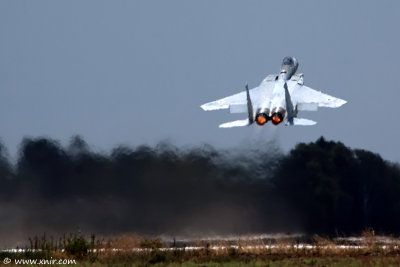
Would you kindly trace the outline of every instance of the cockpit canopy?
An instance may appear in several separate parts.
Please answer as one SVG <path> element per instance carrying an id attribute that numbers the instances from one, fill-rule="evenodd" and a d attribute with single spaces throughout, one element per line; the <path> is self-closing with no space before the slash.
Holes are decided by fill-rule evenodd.
<path id="1" fill-rule="evenodd" d="M 292 77 L 291 76 L 295 74 L 297 70 L 298 66 L 298 62 L 296 58 L 287 56 L 283 60 L 280 73 L 285 75 L 285 79 L 288 80 Z"/>

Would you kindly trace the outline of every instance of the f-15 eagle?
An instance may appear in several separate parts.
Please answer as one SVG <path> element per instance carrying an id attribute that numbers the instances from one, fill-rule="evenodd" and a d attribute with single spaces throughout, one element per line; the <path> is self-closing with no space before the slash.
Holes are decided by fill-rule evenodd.
<path id="1" fill-rule="evenodd" d="M 268 75 L 261 83 L 258 87 L 249 90 L 246 84 L 246 91 L 205 104 L 200 107 L 205 111 L 223 109 L 230 109 L 230 113 L 248 113 L 248 118 L 243 120 L 239 120 L 221 124 L 219 127 L 226 128 L 251 125 L 255 122 L 261 126 L 271 121 L 275 126 L 283 122 L 286 125 L 314 125 L 317 123 L 311 120 L 297 117 L 299 111 L 317 111 L 318 107 L 338 108 L 347 102 L 346 101 L 312 89 L 304 85 L 303 80 L 303 74 L 296 74 L 298 66 L 298 61 L 293 57 L 284 57 L 279 75 Z"/>

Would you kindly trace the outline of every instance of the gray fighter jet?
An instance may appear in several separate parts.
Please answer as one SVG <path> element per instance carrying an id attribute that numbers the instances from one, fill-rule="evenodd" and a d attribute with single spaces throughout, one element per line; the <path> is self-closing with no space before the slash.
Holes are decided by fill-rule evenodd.
<path id="1" fill-rule="evenodd" d="M 229 109 L 231 113 L 248 113 L 248 118 L 243 120 L 239 120 L 221 124 L 219 127 L 226 128 L 251 125 L 255 122 L 261 126 L 270 121 L 276 126 L 282 122 L 286 125 L 314 125 L 317 123 L 311 120 L 297 117 L 299 111 L 317 111 L 318 107 L 338 108 L 347 102 L 346 101 L 323 93 L 310 88 L 304 85 L 303 80 L 303 74 L 296 74 L 298 66 L 298 61 L 293 57 L 284 57 L 279 75 L 268 75 L 261 83 L 258 87 L 249 90 L 246 84 L 246 91 L 205 104 L 200 107 L 205 111 L 223 109 Z"/>

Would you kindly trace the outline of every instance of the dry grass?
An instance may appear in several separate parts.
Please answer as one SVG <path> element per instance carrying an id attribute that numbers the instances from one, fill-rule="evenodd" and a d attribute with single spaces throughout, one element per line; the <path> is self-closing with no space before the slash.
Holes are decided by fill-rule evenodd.
<path id="1" fill-rule="evenodd" d="M 111 248 L 119 249 L 124 250 L 130 250 L 130 249 L 139 247 L 142 240 L 142 238 L 135 234 L 132 234 L 128 235 L 120 236 L 110 240 L 110 242 L 108 242 L 108 247 Z"/>
<path id="2" fill-rule="evenodd" d="M 323 266 L 330 265 L 329 263 L 341 262 L 338 266 L 342 264 L 358 266 L 368 265 L 373 266 L 381 262 L 400 267 L 400 238 L 376 236 L 372 230 L 365 230 L 360 237 L 332 239 L 316 235 L 307 239 L 309 242 L 300 242 L 298 238 L 257 239 L 249 238 L 243 238 L 235 240 L 200 240 L 188 242 L 167 242 L 157 238 L 144 238 L 134 234 L 110 238 L 95 239 L 90 240 L 91 248 L 80 261 L 85 262 L 89 265 L 137 265 L 160 264 L 166 266 L 174 263 L 179 264 L 191 262 L 195 265 L 211 262 L 222 263 L 242 263 L 261 262 L 261 266 L 270 265 L 274 262 L 287 263 L 291 266 L 309 264 L 316 266 Z M 60 249 L 54 249 L 43 254 L 40 250 L 41 255 L 58 259 L 75 255 L 68 255 Z M 22 258 L 38 258 L 34 251 L 29 254 L 25 253 L 15 254 L 7 257 Z M 349 258 L 355 261 L 341 261 Z M 314 259 L 318 259 L 319 263 L 315 265 Z"/>

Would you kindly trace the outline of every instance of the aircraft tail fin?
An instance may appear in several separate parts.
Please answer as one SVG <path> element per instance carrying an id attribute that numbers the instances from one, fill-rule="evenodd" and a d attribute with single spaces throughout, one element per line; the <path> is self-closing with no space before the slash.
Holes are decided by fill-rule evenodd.
<path id="1" fill-rule="evenodd" d="M 249 91 L 247 83 L 245 87 L 246 91 L 247 105 L 248 118 L 243 120 L 238 120 L 221 124 L 220 123 L 219 128 L 225 128 L 240 127 L 247 126 L 251 125 L 254 121 L 254 116 L 253 107 Z M 234 106 L 231 110 L 236 110 Z"/>
<path id="2" fill-rule="evenodd" d="M 243 120 L 238 120 L 230 122 L 224 123 L 219 125 L 219 128 L 226 128 L 239 127 L 246 126 L 250 125 L 249 119 L 245 119 Z"/>
<path id="3" fill-rule="evenodd" d="M 292 126 L 293 125 L 310 126 L 315 125 L 317 122 L 307 119 L 301 118 L 293 118 L 293 122 Z"/>
<path id="4" fill-rule="evenodd" d="M 245 87 L 246 91 L 247 102 L 248 114 L 248 119 L 249 125 L 253 123 L 254 121 L 254 116 L 253 107 L 249 91 L 248 86 L 248 84 L 247 83 Z"/>

